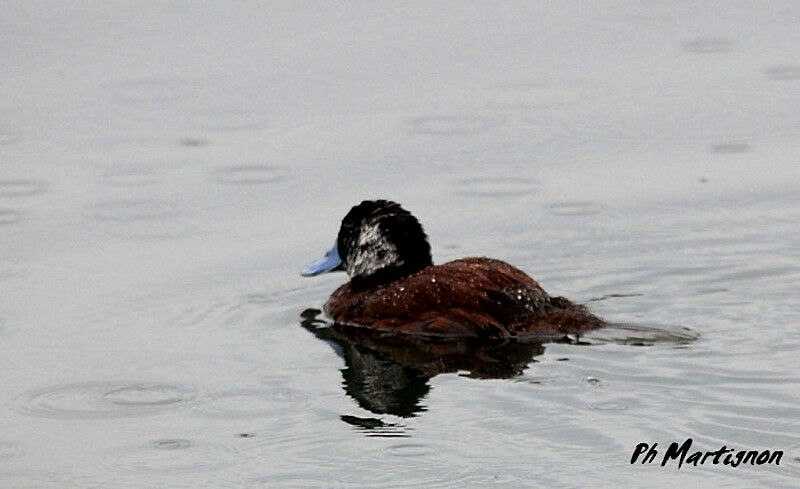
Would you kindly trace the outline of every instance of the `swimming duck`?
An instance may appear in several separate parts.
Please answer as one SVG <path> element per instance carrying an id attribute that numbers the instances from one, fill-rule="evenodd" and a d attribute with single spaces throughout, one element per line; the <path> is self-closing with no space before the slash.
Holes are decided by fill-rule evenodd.
<path id="1" fill-rule="evenodd" d="M 551 297 L 527 274 L 503 261 L 482 257 L 465 258 L 434 266 L 427 237 L 421 225 L 416 218 L 397 203 L 385 200 L 365 200 L 351 209 L 343 219 L 336 241 L 323 258 L 308 265 L 300 272 L 304 276 L 314 276 L 322 273 L 340 270 L 346 271 L 351 280 L 337 289 L 324 306 L 325 311 L 336 323 L 387 332 L 442 337 L 471 338 L 511 338 L 534 334 L 579 334 L 606 324 L 586 308 L 562 297 Z"/>

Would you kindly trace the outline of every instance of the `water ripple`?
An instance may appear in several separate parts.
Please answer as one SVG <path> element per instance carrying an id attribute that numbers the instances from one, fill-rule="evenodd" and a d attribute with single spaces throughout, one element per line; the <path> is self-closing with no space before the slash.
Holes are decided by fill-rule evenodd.
<path id="1" fill-rule="evenodd" d="M 618 142 L 578 139 L 563 131 L 557 123 L 523 112 L 527 116 L 497 114 L 497 108 L 478 108 L 466 113 L 423 114 L 407 111 L 365 114 L 311 121 L 288 132 L 281 138 L 289 146 L 285 151 L 296 159 L 317 163 L 352 164 L 381 162 L 420 163 L 462 167 L 472 161 L 503 158 L 529 162 L 532 155 L 550 162 L 574 161 L 618 151 L 623 145 Z"/>
<path id="2" fill-rule="evenodd" d="M 622 345 L 642 346 L 665 345 L 686 345 L 699 339 L 700 335 L 689 328 L 680 326 L 654 326 L 625 323 L 610 323 L 605 327 L 591 332 L 581 337 L 582 341 L 599 344 L 610 343 Z"/>
<path id="3" fill-rule="evenodd" d="M 711 151 L 714 153 L 725 154 L 730 154 L 745 153 L 751 151 L 751 148 L 749 144 L 740 142 L 729 142 L 727 143 L 720 143 L 716 144 L 711 147 Z"/>
<path id="4" fill-rule="evenodd" d="M 43 193 L 47 190 L 48 186 L 47 182 L 41 180 L 25 179 L 21 179 L 19 180 L 0 180 L 0 197 L 20 197 L 34 195 Z"/>
<path id="5" fill-rule="evenodd" d="M 15 443 L 3 441 L 0 440 L 0 462 L 11 459 L 20 457 L 22 454 L 21 449 L 19 445 Z"/>
<path id="6" fill-rule="evenodd" d="M 242 389 L 235 389 L 205 394 L 193 409 L 193 413 L 200 416 L 216 418 L 236 419 L 245 418 L 268 418 L 289 412 L 294 412 L 303 408 L 307 401 L 304 395 L 288 386 L 282 385 L 279 381 L 269 382 L 269 387 Z"/>
<path id="7" fill-rule="evenodd" d="M 102 179 L 103 183 L 109 186 L 116 187 L 139 187 L 151 185 L 157 182 L 157 177 L 154 171 L 142 168 L 133 167 L 111 168 L 103 174 Z"/>
<path id="8" fill-rule="evenodd" d="M 502 123 L 502 119 L 494 118 L 483 116 L 425 116 L 412 118 L 407 121 L 410 133 L 414 134 L 439 136 L 440 135 L 476 135 L 484 132 Z"/>
<path id="9" fill-rule="evenodd" d="M 352 486 L 335 477 L 326 477 L 310 473 L 287 473 L 264 476 L 249 480 L 242 485 L 243 489 L 274 488 L 299 489 L 311 489 L 328 488 L 335 489 L 351 487 Z"/>
<path id="10" fill-rule="evenodd" d="M 90 207 L 93 216 L 100 221 L 119 222 L 124 223 L 128 222 L 158 220 L 173 217 L 177 214 L 175 205 L 167 201 L 157 200 L 115 200 L 99 202 Z"/>
<path id="11" fill-rule="evenodd" d="M 218 169 L 213 172 L 215 180 L 220 183 L 238 185 L 256 185 L 276 182 L 285 178 L 285 169 L 278 167 L 267 165 L 244 165 L 242 166 L 230 166 Z"/>
<path id="12" fill-rule="evenodd" d="M 156 199 L 121 199 L 101 201 L 86 207 L 91 216 L 106 231 L 116 236 L 133 239 L 164 238 L 174 238 L 196 232 L 199 225 L 191 216 L 179 209 L 176 202 Z"/>
<path id="13" fill-rule="evenodd" d="M 518 197 L 528 195 L 537 192 L 539 187 L 539 182 L 533 179 L 504 177 L 479 177 L 454 181 L 455 193 L 466 196 L 482 198 L 487 197 L 493 198 L 500 197 Z"/>
<path id="14" fill-rule="evenodd" d="M 109 487 L 98 484 L 93 484 L 90 479 L 82 475 L 78 475 L 67 472 L 63 470 L 59 471 L 45 471 L 40 469 L 33 471 L 6 471 L 0 472 L 0 483 L 2 483 L 4 488 L 18 489 L 66 488 L 99 489 Z"/>
<path id="15" fill-rule="evenodd" d="M 776 66 L 769 67 L 764 70 L 764 75 L 769 78 L 775 80 L 800 80 L 800 65 L 778 65 Z"/>
<path id="16" fill-rule="evenodd" d="M 728 39 L 718 38 L 703 38 L 683 42 L 683 47 L 685 51 L 693 53 L 701 53 L 705 54 L 714 53 L 720 53 L 729 52 L 733 50 L 735 46 L 734 42 Z"/>
<path id="17" fill-rule="evenodd" d="M 21 212 L 16 210 L 0 208 L 0 226 L 5 225 L 9 225 L 18 223 L 24 219 L 24 214 Z"/>
<path id="18" fill-rule="evenodd" d="M 598 203 L 590 201 L 566 201 L 550 204 L 547 207 L 547 212 L 552 215 L 559 216 L 582 216 L 599 214 L 602 210 L 602 206 Z"/>
<path id="19" fill-rule="evenodd" d="M 209 140 L 199 138 L 184 138 L 179 141 L 179 145 L 186 147 L 197 148 L 206 146 L 209 144 Z"/>
<path id="20" fill-rule="evenodd" d="M 88 382 L 75 384 L 57 385 L 29 392 L 21 399 L 18 410 L 24 414 L 43 417 L 66 419 L 88 419 L 128 417 L 154 415 L 162 412 L 181 408 L 193 402 L 197 396 L 195 389 L 189 386 L 177 384 L 141 382 Z"/>
<path id="21" fill-rule="evenodd" d="M 108 464 L 113 468 L 137 472 L 170 474 L 177 472 L 188 472 L 192 473 L 218 470 L 239 463 L 242 455 L 240 450 L 233 444 L 217 444 L 180 438 L 167 438 L 154 440 L 143 444 L 138 444 L 121 447 L 110 451 Z"/>
<path id="22" fill-rule="evenodd" d="M 800 132 L 800 98 L 796 94 L 776 92 L 719 90 L 698 92 L 658 90 L 641 90 L 632 92 L 600 94 L 595 98 L 587 101 L 569 117 L 559 123 L 575 139 L 589 139 L 648 142 L 705 141 L 747 139 L 788 136 Z"/>
<path id="23" fill-rule="evenodd" d="M 16 143 L 21 140 L 20 136 L 12 132 L 10 132 L 0 127 L 0 146 L 5 145 Z"/>
<path id="24" fill-rule="evenodd" d="M 351 471 L 344 473 L 338 471 L 327 477 L 320 475 L 327 472 L 328 466 L 315 466 L 312 470 L 276 473 L 250 480 L 243 487 L 248 488 L 276 487 L 285 488 L 317 488 L 322 487 L 341 488 L 374 488 L 378 487 L 407 488 L 453 489 L 465 487 L 481 487 L 469 484 L 481 477 L 457 464 L 453 467 L 438 463 L 437 457 L 427 458 L 424 467 L 413 458 L 406 459 L 402 465 L 395 464 L 389 469 L 384 465 L 389 462 L 384 459 L 383 463 L 375 466 L 360 467 L 359 471 Z M 349 463 L 345 459 L 339 463 Z"/>
<path id="25" fill-rule="evenodd" d="M 427 444 L 419 443 L 407 443 L 405 444 L 400 444 L 392 445 L 386 448 L 385 451 L 388 455 L 400 457 L 423 457 L 431 455 L 438 451 L 436 447 Z M 439 451 L 444 448 L 439 447 Z"/>

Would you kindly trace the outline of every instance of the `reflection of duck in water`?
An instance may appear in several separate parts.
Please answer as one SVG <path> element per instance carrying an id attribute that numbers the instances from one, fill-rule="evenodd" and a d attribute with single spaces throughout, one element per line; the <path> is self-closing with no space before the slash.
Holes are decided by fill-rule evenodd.
<path id="1" fill-rule="evenodd" d="M 500 340 L 491 340 L 471 338 L 434 338 L 382 332 L 366 328 L 330 323 L 318 318 L 321 310 L 308 309 L 302 313 L 301 325 L 320 339 L 328 343 L 345 360 L 345 367 L 342 371 L 345 391 L 363 408 L 373 413 L 409 417 L 426 410 L 420 403 L 430 390 L 428 380 L 439 374 L 461 372 L 463 376 L 484 379 L 503 379 L 519 376 L 536 357 L 545 353 L 544 342 L 554 342 L 584 345 L 611 343 L 623 345 L 684 347 L 698 338 L 697 334 L 685 327 L 659 328 L 641 325 L 613 323 L 580 339 L 554 335 L 527 336 L 523 338 Z M 379 420 L 365 420 L 350 416 L 343 416 L 346 422 L 368 428 L 363 423 L 383 423 Z"/>
<path id="2" fill-rule="evenodd" d="M 430 391 L 429 379 L 441 373 L 464 372 L 466 376 L 477 378 L 509 378 L 519 375 L 536 356 L 545 352 L 542 343 L 537 341 L 478 341 L 474 339 L 448 340 L 424 338 L 408 335 L 394 335 L 363 328 L 357 328 L 329 323 L 316 319 L 320 310 L 309 309 L 303 312 L 302 326 L 320 339 L 327 342 L 344 358 L 346 367 L 342 370 L 345 390 L 363 408 L 377 414 L 388 414 L 406 417 L 425 410 L 420 401 Z"/>
<path id="3" fill-rule="evenodd" d="M 381 331 L 430 336 L 496 338 L 518 337 L 533 333 L 580 333 L 603 326 L 604 322 L 589 312 L 587 308 L 562 297 L 551 297 L 528 275 L 505 262 L 487 258 L 465 258 L 433 267 L 428 239 L 417 219 L 393 201 L 365 201 L 352 208 L 343 220 L 334 246 L 324 258 L 307 266 L 302 273 L 309 276 L 336 270 L 345 270 L 352 280 L 336 290 L 325 305 L 325 311 L 337 323 L 354 325 Z"/>

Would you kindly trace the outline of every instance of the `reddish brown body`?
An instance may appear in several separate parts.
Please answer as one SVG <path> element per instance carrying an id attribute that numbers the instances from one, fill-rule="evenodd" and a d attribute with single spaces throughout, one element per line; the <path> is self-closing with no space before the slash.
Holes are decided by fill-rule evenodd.
<path id="1" fill-rule="evenodd" d="M 391 332 L 440 336 L 502 338 L 523 336 L 527 333 L 541 334 L 554 333 L 577 334 L 603 326 L 603 321 L 589 312 L 587 308 L 560 297 L 551 297 L 530 277 L 518 269 L 502 261 L 486 258 L 465 258 L 437 266 L 429 266 L 407 276 L 369 288 L 357 288 L 348 283 L 341 286 L 334 292 L 325 306 L 326 313 L 338 323 L 353 325 Z"/>

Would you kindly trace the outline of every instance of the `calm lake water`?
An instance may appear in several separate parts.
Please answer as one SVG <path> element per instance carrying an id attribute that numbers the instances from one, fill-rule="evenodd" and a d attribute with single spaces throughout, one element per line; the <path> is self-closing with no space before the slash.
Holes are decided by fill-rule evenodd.
<path id="1" fill-rule="evenodd" d="M 88 488 L 573 488 L 607 484 L 623 487 L 796 487 L 800 478 L 800 168 L 800 4 L 794 1 L 751 2 L 412 2 L 390 5 L 227 1 L 208 2 L 5 2 L 0 15 L 0 373 L 0 488 Z M 364 198 L 392 198 L 418 216 L 429 233 L 436 263 L 482 254 L 510 261 L 536 278 L 549 292 L 583 302 L 616 326 L 579 341 L 484 346 L 388 344 L 340 335 L 314 312 L 346 277 L 340 273 L 304 280 L 297 271 L 327 250 L 347 209 Z M 679 443 L 689 437 L 697 449 L 785 450 L 781 465 L 668 467 L 628 463 L 637 442 Z"/>

